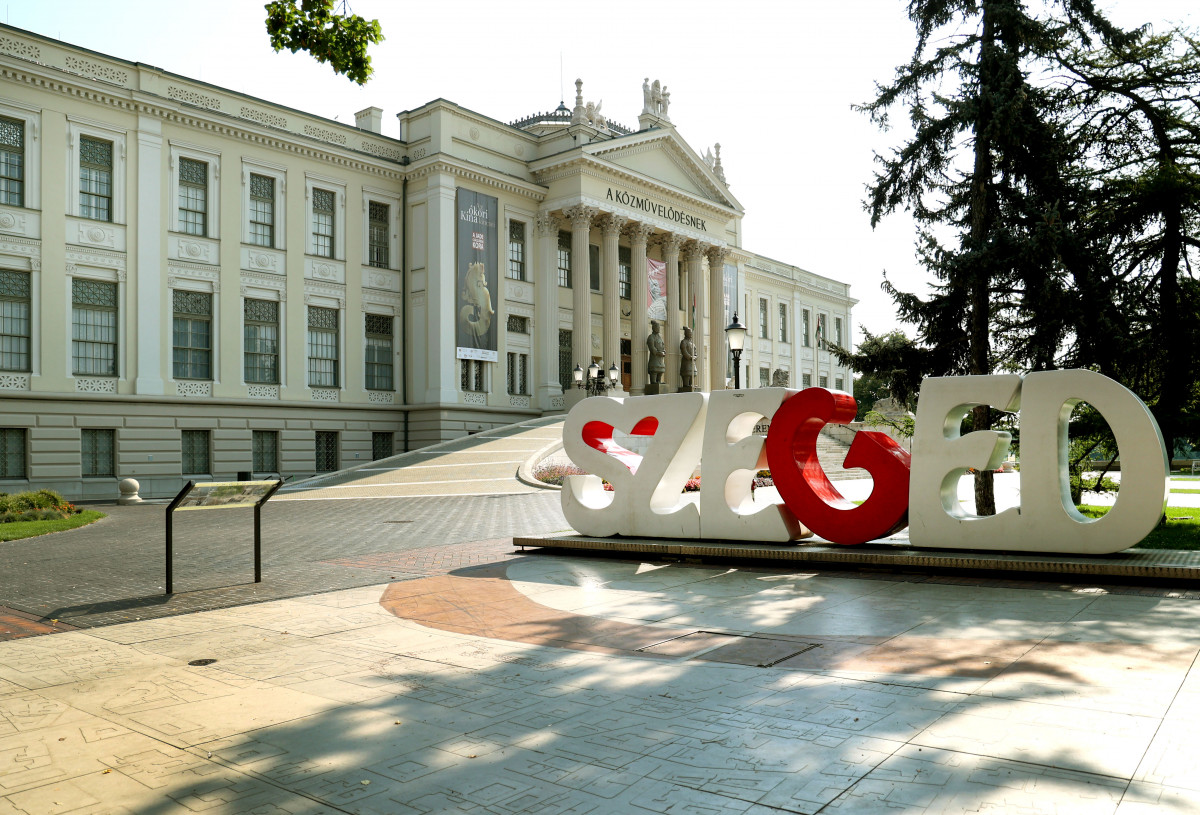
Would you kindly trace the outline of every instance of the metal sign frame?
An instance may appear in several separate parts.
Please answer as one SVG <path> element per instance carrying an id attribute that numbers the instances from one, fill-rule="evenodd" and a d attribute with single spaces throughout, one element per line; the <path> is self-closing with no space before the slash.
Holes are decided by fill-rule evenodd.
<path id="1" fill-rule="evenodd" d="M 217 482 L 197 482 L 189 480 L 181 491 L 166 508 L 165 547 L 165 595 L 173 594 L 173 513 L 178 509 L 182 511 L 237 508 L 253 506 L 254 514 L 254 582 L 261 583 L 261 507 L 284 485 L 284 480 L 280 478 L 273 481 Z M 193 506 L 181 507 L 185 500 L 195 492 L 205 489 L 218 489 L 235 485 L 243 487 L 270 485 L 255 502 L 224 503 L 205 505 L 201 503 Z"/>

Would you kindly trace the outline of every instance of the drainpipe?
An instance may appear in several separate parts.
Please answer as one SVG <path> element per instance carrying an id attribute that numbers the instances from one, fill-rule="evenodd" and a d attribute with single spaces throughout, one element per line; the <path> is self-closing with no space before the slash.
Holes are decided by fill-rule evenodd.
<path id="1" fill-rule="evenodd" d="M 401 277 L 400 281 L 401 293 L 401 321 L 404 337 L 404 364 L 400 383 L 401 395 L 401 405 L 405 408 L 403 412 L 403 452 L 409 452 L 409 414 L 407 398 L 407 380 L 409 372 L 409 353 L 407 311 L 407 292 L 406 288 L 408 215 L 407 204 L 407 186 L 408 180 L 406 176 L 402 181 L 402 222 L 401 245 Z"/>

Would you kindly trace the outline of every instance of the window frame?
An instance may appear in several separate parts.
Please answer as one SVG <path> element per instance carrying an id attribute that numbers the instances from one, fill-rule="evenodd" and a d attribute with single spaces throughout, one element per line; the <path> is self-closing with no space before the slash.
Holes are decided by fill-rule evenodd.
<path id="1" fill-rule="evenodd" d="M 506 380 L 508 395 L 529 396 L 529 352 L 522 350 L 507 352 Z"/>
<path id="2" fill-rule="evenodd" d="M 279 432 L 275 430 L 264 430 L 252 429 L 251 447 L 252 459 L 251 463 L 252 473 L 259 474 L 277 474 L 279 470 Z M 259 458 L 261 453 L 259 439 L 271 438 L 271 448 L 270 452 L 272 466 L 268 468 L 259 468 L 259 464 L 263 463 Z"/>
<path id="3" fill-rule="evenodd" d="M 314 437 L 314 471 L 318 473 L 335 472 L 340 468 L 340 431 L 334 431 L 316 430 Z M 330 450 L 322 450 L 322 441 L 332 442 L 332 466 L 327 469 L 322 468 L 322 456 L 330 456 Z"/>
<path id="4" fill-rule="evenodd" d="M 67 118 L 68 124 L 68 184 L 67 215 L 103 223 L 126 225 L 127 131 L 92 120 L 68 114 Z M 83 138 L 112 143 L 111 194 L 110 218 L 107 222 L 83 215 L 81 204 L 82 187 L 81 182 L 81 147 Z"/>
<path id="5" fill-rule="evenodd" d="M 70 365 L 71 375 L 75 377 L 88 377 L 119 378 L 121 371 L 122 336 L 120 319 L 121 311 L 121 290 L 119 282 L 77 275 L 69 278 L 71 282 L 70 314 L 71 360 Z M 91 314 L 112 314 L 112 331 L 113 337 L 111 341 L 76 338 L 76 327 L 81 325 L 77 319 L 77 314 L 81 309 Z M 112 364 L 110 372 L 82 371 L 78 365 L 78 360 L 85 358 L 77 353 L 77 343 L 88 343 L 112 347 Z M 81 303 L 76 300 L 75 289 L 76 282 L 112 286 L 115 305 L 111 306 L 88 303 Z M 97 324 L 83 324 L 85 327 L 96 328 Z"/>
<path id="6" fill-rule="evenodd" d="M 558 275 L 558 287 L 570 289 L 573 281 L 571 264 L 572 258 L 572 251 L 571 232 L 560 230 L 558 234 L 558 241 L 556 258 Z"/>
<path id="7" fill-rule="evenodd" d="M 527 269 L 528 245 L 527 240 L 528 232 L 526 222 L 515 218 L 510 218 L 508 222 L 506 279 L 523 282 L 527 282 Z M 514 240 L 514 231 L 518 227 L 520 231 L 520 240 Z"/>
<path id="8" fill-rule="evenodd" d="M 367 390 L 395 392 L 395 316 L 390 314 L 378 314 L 369 312 L 364 314 L 364 387 Z M 372 358 L 372 340 L 383 340 L 387 341 L 386 362 Z M 371 331 L 372 318 L 388 320 L 388 332 L 385 334 Z M 386 385 L 377 384 L 384 381 L 381 375 L 382 369 L 386 367 Z M 373 367 L 379 369 L 373 373 Z"/>
<path id="9" fill-rule="evenodd" d="M 632 286 L 632 253 L 630 247 L 618 246 L 618 298 L 622 300 L 631 300 Z"/>
<path id="10" fill-rule="evenodd" d="M 116 478 L 116 430 L 109 428 L 82 428 L 80 443 L 80 465 L 82 478 Z M 105 437 L 108 441 L 105 461 L 101 462 L 98 456 L 104 455 L 105 451 L 100 449 L 96 442 Z M 90 454 L 92 467 L 88 467 Z M 100 468 L 106 471 L 100 472 Z"/>
<path id="11" fill-rule="evenodd" d="M 182 288 L 172 288 L 171 292 L 172 308 L 172 347 L 171 376 L 172 380 L 203 381 L 215 381 L 214 353 L 214 347 L 216 335 L 214 314 L 215 300 L 213 293 Z M 190 341 L 195 336 L 190 327 L 194 324 L 207 324 L 207 347 L 190 345 L 182 346 L 177 343 L 179 336 L 179 324 L 182 319 L 188 323 L 187 337 Z M 197 311 L 185 311 L 180 309 L 180 295 L 196 295 L 207 298 L 208 314 Z M 190 368 L 198 363 L 192 360 L 197 351 L 207 368 L 207 376 L 192 375 Z M 182 363 L 190 372 L 180 375 L 180 351 L 185 352 L 187 359 Z"/>
<path id="12" fill-rule="evenodd" d="M 391 261 L 391 212 L 392 208 L 390 204 L 370 199 L 367 203 L 367 253 L 365 257 L 366 263 L 369 267 L 389 269 Z M 383 219 L 378 219 L 374 217 L 376 207 L 383 209 Z"/>
<path id="13" fill-rule="evenodd" d="M 192 475 L 212 475 L 212 430 L 204 429 L 186 428 L 180 430 L 181 474 L 185 476 Z M 193 467 L 189 469 L 189 452 L 187 439 L 203 440 L 203 462 L 205 469 L 200 469 Z M 196 447 L 192 448 L 190 455 L 194 455 Z M 198 463 L 193 460 L 192 464 Z M 191 442 L 195 445 L 196 441 Z"/>
<path id="14" fill-rule="evenodd" d="M 248 178 L 249 191 L 248 195 L 246 243 L 262 248 L 274 248 L 277 216 L 277 201 L 279 197 L 277 193 L 277 180 L 274 176 L 256 172 L 250 172 Z M 271 195 L 269 199 L 262 195 L 255 195 L 255 179 L 261 179 L 270 183 Z M 270 207 L 269 221 L 260 219 L 256 220 L 256 207 L 268 203 Z M 256 226 L 267 230 L 265 244 L 256 233 Z"/>
<path id="15" fill-rule="evenodd" d="M 28 480 L 29 466 L 29 428 L 20 428 L 2 427 L 0 431 L 0 480 Z M 19 465 L 20 474 L 15 474 L 18 468 L 9 469 L 10 451 L 19 451 Z"/>
<path id="16" fill-rule="evenodd" d="M 28 159 L 28 125 L 24 119 L 9 117 L 0 110 L 0 123 L 14 125 L 19 132 L 19 145 L 11 145 L 0 143 L 0 205 L 18 208 L 26 208 L 26 183 Z M 16 197 L 15 201 L 2 200 L 9 195 Z M 9 153 L 14 157 L 12 161 L 4 160 Z"/>
<path id="17" fill-rule="evenodd" d="M 308 388 L 337 389 L 341 387 L 341 338 L 343 321 L 339 308 L 315 304 L 308 304 L 306 310 L 306 350 L 308 377 Z M 332 314 L 335 324 L 333 328 L 313 324 L 325 318 L 324 314 Z M 332 356 L 313 355 L 314 350 L 327 350 L 332 348 Z M 314 362 L 326 363 L 326 366 L 315 368 Z M 332 338 L 332 342 L 326 341 L 322 342 L 320 338 Z"/>
<path id="18" fill-rule="evenodd" d="M 0 286 L 0 303 L 24 304 L 26 313 L 23 318 L 25 325 L 25 334 L 9 333 L 5 330 L 10 326 L 9 320 L 21 320 L 22 316 L 0 313 L 0 371 L 24 373 L 31 373 L 33 368 L 33 345 L 32 341 L 34 312 L 33 307 L 33 273 L 12 269 L 0 269 L 0 279 L 7 275 L 24 276 L 27 293 L 23 296 L 6 294 Z M 6 361 L 11 354 L 23 354 L 27 361 L 25 367 L 14 367 L 7 365 Z M 23 340 L 24 350 L 10 350 L 10 341 L 18 344 Z"/>
<path id="19" fill-rule="evenodd" d="M 779 322 L 779 341 L 782 343 L 789 343 L 788 320 L 788 307 L 786 302 L 778 302 Z"/>
<path id="20" fill-rule="evenodd" d="M 287 220 L 287 168 L 256 159 L 243 158 L 241 167 L 242 171 L 242 243 L 250 246 L 285 251 L 287 246 L 286 224 Z M 251 238 L 250 219 L 251 206 L 250 189 L 250 178 L 252 174 L 274 179 L 275 183 L 274 190 L 275 194 L 274 211 L 273 242 L 269 246 L 253 242 Z"/>
<path id="21" fill-rule="evenodd" d="M 395 456 L 395 433 L 390 431 L 372 431 L 372 461 L 378 461 Z M 387 454 L 382 453 L 380 442 L 384 439 L 386 439 Z"/>
<path id="22" fill-rule="evenodd" d="M 802 341 L 803 347 L 811 347 L 811 310 L 806 308 L 802 310 L 802 328 L 803 336 Z"/>
<path id="23" fill-rule="evenodd" d="M 759 333 L 758 335 L 760 339 L 770 339 L 770 303 L 769 298 L 759 297 Z"/>
<path id="24" fill-rule="evenodd" d="M 346 234 L 345 222 L 346 184 L 344 180 L 312 173 L 305 173 L 305 182 L 307 231 L 305 240 L 306 254 L 313 257 L 345 262 L 346 250 L 345 246 Z M 318 253 L 316 241 L 317 234 L 316 211 L 317 189 L 333 195 L 333 209 L 330 215 L 330 254 Z M 363 241 L 365 245 L 365 229 Z"/>
<path id="25" fill-rule="evenodd" d="M 23 156 L 22 203 L 19 208 L 13 204 L 4 204 L 0 203 L 0 207 L 8 207 L 37 210 L 41 208 L 40 186 L 41 174 L 41 110 L 10 99 L 0 101 L 0 116 L 23 124 L 24 151 Z"/>
<path id="26" fill-rule="evenodd" d="M 117 146 L 112 140 L 97 138 L 90 135 L 80 135 L 77 181 L 79 185 L 79 195 L 77 200 L 79 217 L 105 223 L 115 223 L 114 207 L 115 157 Z M 85 159 L 85 143 L 108 146 L 108 164 Z M 100 173 L 107 173 L 107 178 L 88 178 L 85 183 L 84 173 L 86 169 Z M 106 202 L 106 209 L 102 217 L 96 202 Z M 107 195 L 101 191 L 106 183 Z M 85 206 L 85 195 L 90 202 Z"/>
<path id="27" fill-rule="evenodd" d="M 252 296 L 248 293 L 242 300 L 242 347 L 243 351 L 242 368 L 243 383 L 247 385 L 281 385 L 282 359 L 283 345 L 281 341 L 282 325 L 282 304 L 279 300 L 260 296 Z M 251 352 L 248 348 L 248 329 L 254 326 L 273 326 L 275 330 L 275 349 L 273 353 L 257 350 Z M 275 361 L 274 370 L 274 381 L 248 378 L 249 369 L 247 362 L 251 355 L 255 357 L 273 357 Z M 250 300 L 274 304 L 275 308 L 275 319 L 274 323 L 247 318 L 247 304 Z M 262 337 L 254 337 L 256 342 L 264 341 Z M 254 370 L 261 370 L 263 366 L 255 366 Z"/>

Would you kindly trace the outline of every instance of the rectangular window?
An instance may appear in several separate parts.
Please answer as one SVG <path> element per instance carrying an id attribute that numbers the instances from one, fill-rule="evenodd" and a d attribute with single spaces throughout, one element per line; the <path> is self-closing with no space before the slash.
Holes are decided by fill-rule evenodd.
<path id="1" fill-rule="evenodd" d="M 589 245 L 589 279 L 591 291 L 597 292 L 601 292 L 600 246 L 596 245 Z"/>
<path id="2" fill-rule="evenodd" d="M 388 268 L 390 240 L 389 233 L 389 205 L 370 201 L 368 207 L 368 265 L 380 268 Z"/>
<path id="3" fill-rule="evenodd" d="M 252 469 L 254 473 L 278 473 L 278 431 L 265 431 L 253 430 L 252 435 Z"/>
<path id="4" fill-rule="evenodd" d="M 244 377 L 246 383 L 279 384 L 279 304 L 274 301 L 246 299 L 244 303 Z"/>
<path id="5" fill-rule="evenodd" d="M 834 338 L 835 343 L 841 348 L 843 345 L 843 323 L 841 317 L 836 317 L 834 320 L 835 325 Z"/>
<path id="6" fill-rule="evenodd" d="M 804 347 L 810 347 L 810 311 L 807 309 L 802 309 L 802 343 Z"/>
<path id="7" fill-rule="evenodd" d="M 529 318 L 522 316 L 509 314 L 507 318 L 507 331 L 512 333 L 529 334 Z"/>
<path id="8" fill-rule="evenodd" d="M 528 367 L 529 355 L 525 354 L 509 352 L 507 356 L 507 371 L 508 393 L 512 395 L 529 395 L 528 384 Z"/>
<path id="9" fill-rule="evenodd" d="M 80 278 L 72 278 L 72 342 L 73 374 L 78 375 L 116 376 L 117 320 L 117 283 Z"/>
<path id="10" fill-rule="evenodd" d="M 7 479 L 23 479 L 27 477 L 26 470 L 26 430 L 22 428 L 0 428 L 0 478 Z"/>
<path id="11" fill-rule="evenodd" d="M 570 288 L 572 284 L 571 269 L 571 233 L 560 230 L 558 238 L 557 263 L 558 273 L 558 283 L 560 287 Z"/>
<path id="12" fill-rule="evenodd" d="M 24 206 L 25 126 L 23 121 L 0 118 L 0 203 L 20 208 Z"/>
<path id="13" fill-rule="evenodd" d="M 182 474 L 211 474 L 210 453 L 210 432 L 206 430 L 181 430 Z"/>
<path id="14" fill-rule="evenodd" d="M 179 160 L 179 230 L 187 235 L 206 236 L 207 208 L 207 186 L 208 168 L 206 163 L 182 157 Z"/>
<path id="15" fill-rule="evenodd" d="M 461 378 L 461 387 L 464 392 L 486 392 L 485 369 L 485 362 L 478 360 L 464 360 L 460 360 L 461 364 L 460 374 Z"/>
<path id="16" fill-rule="evenodd" d="M 31 274 L 6 270 L 0 270 L 0 370 L 30 372 L 31 314 Z"/>
<path id="17" fill-rule="evenodd" d="M 394 434 L 391 432 L 372 432 L 372 460 L 376 461 L 394 456 Z"/>
<path id="18" fill-rule="evenodd" d="M 805 373 L 801 375 L 802 384 L 802 388 L 807 388 L 811 387 L 812 383 L 812 377 L 810 373 Z"/>
<path id="19" fill-rule="evenodd" d="M 769 338 L 769 304 L 768 300 L 764 298 L 760 298 L 759 303 L 759 337 L 765 339 Z"/>
<path id="20" fill-rule="evenodd" d="M 573 371 L 575 363 L 572 362 L 572 330 L 560 329 L 559 333 L 558 353 L 560 385 L 564 392 L 573 387 Z"/>
<path id="21" fill-rule="evenodd" d="M 80 217 L 103 221 L 112 221 L 113 157 L 113 143 L 85 137 L 80 137 Z"/>
<path id="22" fill-rule="evenodd" d="M 83 477 L 113 477 L 115 473 L 115 430 L 109 429 L 82 429 L 81 434 L 81 472 Z"/>
<path id="23" fill-rule="evenodd" d="M 844 391 L 844 378 L 840 376 L 835 377 L 835 389 L 840 391 Z"/>
<path id="24" fill-rule="evenodd" d="M 178 379 L 195 379 L 212 380 L 211 358 L 212 338 L 212 294 L 175 289 L 173 293 L 174 320 L 173 327 L 173 378 Z"/>
<path id="25" fill-rule="evenodd" d="M 525 223 L 517 221 L 510 221 L 509 226 L 508 253 L 508 261 L 507 278 L 522 281 L 526 280 L 525 243 Z"/>
<path id="26" fill-rule="evenodd" d="M 394 318 L 390 316 L 371 314 L 365 314 L 366 355 L 365 388 L 373 390 L 394 390 L 393 371 L 393 328 Z"/>
<path id="27" fill-rule="evenodd" d="M 627 247 L 619 247 L 618 252 L 618 270 L 619 298 L 627 300 L 631 299 L 631 250 Z"/>
<path id="28" fill-rule="evenodd" d="M 760 367 L 759 372 L 759 380 L 760 378 L 759 387 L 765 388 L 770 386 L 770 369 L 765 367 Z"/>
<path id="29" fill-rule="evenodd" d="M 274 247 L 275 215 L 275 178 L 256 174 L 250 174 L 249 242 L 254 245 L 266 247 Z"/>
<path id="30" fill-rule="evenodd" d="M 788 343 L 788 330 L 787 307 L 786 303 L 779 303 L 779 332 L 778 334 L 780 342 Z"/>
<path id="31" fill-rule="evenodd" d="M 317 472 L 330 472 L 338 469 L 338 433 L 334 431 L 317 431 L 315 441 L 315 468 Z"/>
<path id="32" fill-rule="evenodd" d="M 816 325 L 816 344 L 819 349 L 823 350 L 827 348 L 826 318 L 826 314 L 818 314 Z"/>
<path id="33" fill-rule="evenodd" d="M 335 194 L 330 191 L 314 188 L 312 192 L 313 244 L 313 253 L 318 256 L 329 258 L 334 258 L 334 230 Z"/>
<path id="34" fill-rule="evenodd" d="M 308 357 L 309 387 L 339 387 L 338 378 L 338 313 L 336 309 L 308 306 Z"/>
<path id="35" fill-rule="evenodd" d="M 819 387 L 824 388 L 828 388 L 828 375 L 819 375 Z"/>

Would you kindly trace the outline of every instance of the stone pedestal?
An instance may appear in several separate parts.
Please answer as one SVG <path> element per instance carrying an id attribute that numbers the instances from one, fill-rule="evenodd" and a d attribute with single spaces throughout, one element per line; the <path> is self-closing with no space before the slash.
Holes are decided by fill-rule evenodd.
<path id="1" fill-rule="evenodd" d="M 669 393 L 670 391 L 669 387 L 662 383 L 647 383 L 643 391 L 645 395 L 657 395 L 663 393 Z"/>
<path id="2" fill-rule="evenodd" d="M 678 387 L 677 392 L 680 393 L 699 392 L 700 388 L 693 386 L 686 386 L 682 385 Z"/>
<path id="3" fill-rule="evenodd" d="M 564 392 L 563 396 L 564 400 L 564 410 L 568 412 L 577 404 L 587 397 L 586 390 L 579 388 L 570 388 Z"/>

